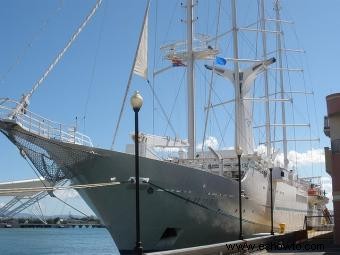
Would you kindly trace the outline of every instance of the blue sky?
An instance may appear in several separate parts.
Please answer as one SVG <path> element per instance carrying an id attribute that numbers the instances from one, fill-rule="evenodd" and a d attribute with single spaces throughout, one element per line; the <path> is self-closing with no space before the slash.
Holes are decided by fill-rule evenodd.
<path id="1" fill-rule="evenodd" d="M 53 71 L 32 98 L 30 108 L 33 112 L 62 123 L 74 124 L 77 116 L 79 129 L 91 137 L 96 146 L 110 148 L 112 137 L 122 98 L 130 70 L 146 1 L 104 1 L 101 8 L 59 64 Z M 0 30 L 2 37 L 0 48 L 0 97 L 18 98 L 33 85 L 67 41 L 93 5 L 95 0 L 51 1 L 33 0 L 35 1 L 1 1 L 0 6 Z M 326 113 L 325 96 L 338 91 L 337 68 L 340 55 L 338 30 L 340 22 L 337 18 L 340 2 L 335 0 L 320 1 L 300 0 L 282 0 L 282 18 L 294 21 L 295 25 L 287 29 L 286 40 L 295 42 L 287 45 L 293 48 L 303 48 L 306 52 L 299 61 L 293 63 L 303 64 L 305 85 L 314 91 L 315 109 L 311 100 L 311 121 L 314 126 L 313 133 L 320 137 L 320 144 L 313 144 L 314 148 L 328 146 L 330 141 L 323 134 L 323 117 Z M 184 9 L 180 7 L 180 1 L 158 2 L 152 1 L 150 21 L 151 34 L 150 39 L 151 51 L 165 43 L 183 39 L 185 35 L 185 25 L 179 21 L 184 18 Z M 170 71 L 155 81 L 156 91 L 165 95 L 161 99 L 168 111 L 175 110 L 172 119 L 178 128 L 177 132 L 180 137 L 185 138 L 186 130 L 186 119 L 184 106 L 186 89 L 183 83 L 183 68 Z M 36 177 L 33 172 L 19 155 L 17 149 L 1 135 L 0 140 L 0 157 L 1 163 L 0 180 L 4 181 Z M 141 130 L 152 133 L 154 128 L 155 133 L 173 135 L 165 125 L 159 107 L 156 106 L 155 119 L 152 119 L 152 97 L 145 81 L 137 77 L 133 79 L 131 92 L 136 89 L 141 91 L 145 99 L 145 104 L 141 112 Z M 198 3 L 197 14 L 196 31 L 215 35 L 216 13 L 213 7 L 218 1 L 202 1 Z M 128 104 L 127 106 L 117 142 L 117 149 L 124 152 L 126 143 L 130 142 L 128 135 L 133 129 L 133 116 Z M 239 7 L 240 23 L 253 20 L 254 16 L 250 14 L 255 1 L 243 0 L 238 2 Z M 198 101 L 203 102 L 206 91 L 203 78 L 197 74 L 197 84 Z M 159 68 L 166 65 L 160 54 L 150 54 L 151 67 Z M 224 3 L 221 10 L 221 31 L 225 31 L 222 26 L 230 15 L 229 4 Z M 313 174 L 323 174 L 323 165 L 318 163 L 317 170 Z M 198 115 L 198 128 L 202 129 L 203 117 Z M 309 149 L 303 145 L 298 152 L 304 153 Z M 169 98 L 176 97 L 179 89 L 178 103 Z M 199 63 L 197 68 L 204 71 L 203 63 Z M 227 41 L 219 43 L 220 47 L 224 48 Z M 218 127 L 212 125 L 209 130 L 213 131 Z M 223 84 L 216 77 L 216 84 Z M 156 10 L 158 18 L 155 26 Z M 198 133 L 198 138 L 202 139 L 202 134 Z M 307 173 L 310 166 L 305 166 Z M 225 143 L 226 148 L 231 143 Z"/>

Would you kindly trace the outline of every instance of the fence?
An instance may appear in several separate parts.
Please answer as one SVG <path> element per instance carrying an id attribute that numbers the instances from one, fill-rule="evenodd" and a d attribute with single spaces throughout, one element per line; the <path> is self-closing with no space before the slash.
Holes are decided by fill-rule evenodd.
<path id="1" fill-rule="evenodd" d="M 0 98 L 0 120 L 12 121 L 19 125 L 24 129 L 30 132 L 46 138 L 50 138 L 62 141 L 63 142 L 84 145 L 92 147 L 93 146 L 90 138 L 87 136 L 78 132 L 77 133 L 77 128 L 73 126 L 69 126 L 49 120 L 30 111 L 25 109 L 21 112 L 19 112 L 12 117 L 10 117 L 11 115 L 19 104 L 17 101 L 6 98 Z"/>
<path id="2" fill-rule="evenodd" d="M 304 225 L 304 230 L 305 228 L 308 232 L 308 236 L 309 238 L 313 238 L 329 232 L 332 232 L 334 228 L 334 216 L 332 215 L 324 215 L 322 216 L 305 216 Z"/>

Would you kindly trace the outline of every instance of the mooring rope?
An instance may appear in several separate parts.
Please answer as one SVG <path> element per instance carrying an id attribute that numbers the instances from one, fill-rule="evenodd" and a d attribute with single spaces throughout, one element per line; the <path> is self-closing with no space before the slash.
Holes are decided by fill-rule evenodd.
<path id="1" fill-rule="evenodd" d="M 49 191 L 65 190 L 72 189 L 80 189 L 95 188 L 113 186 L 121 184 L 120 182 L 108 182 L 104 183 L 98 183 L 86 184 L 72 185 L 66 186 L 50 187 L 46 187 L 18 188 L 1 188 L 0 191 L 0 195 L 15 193 L 19 193 L 17 194 L 24 193 L 32 192 Z"/>

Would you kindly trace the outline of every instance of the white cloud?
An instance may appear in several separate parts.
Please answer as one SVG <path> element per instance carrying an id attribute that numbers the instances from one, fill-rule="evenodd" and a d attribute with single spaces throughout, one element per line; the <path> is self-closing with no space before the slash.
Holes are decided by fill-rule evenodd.
<path id="1" fill-rule="evenodd" d="M 289 161 L 289 167 L 297 166 L 297 167 L 301 166 L 305 166 L 313 164 L 321 164 L 325 162 L 324 150 L 322 149 L 310 149 L 312 150 L 308 150 L 305 152 L 298 152 L 293 150 L 289 151 L 287 156 Z M 278 152 L 274 160 L 275 165 L 278 165 L 283 166 L 284 162 L 284 156 L 282 152 Z M 257 153 L 261 155 L 265 155 L 266 151 L 266 147 L 265 145 L 261 145 L 256 148 Z"/>
<path id="2" fill-rule="evenodd" d="M 311 149 L 313 150 L 309 150 L 306 152 L 301 153 L 294 151 L 289 151 L 288 155 L 288 159 L 293 162 L 297 162 L 297 164 L 302 165 L 315 164 L 324 163 L 325 161 L 324 150 L 322 149 Z"/>
<path id="3" fill-rule="evenodd" d="M 219 143 L 216 137 L 210 136 L 205 139 L 204 146 L 206 148 L 210 147 L 214 149 L 214 150 L 218 149 L 219 145 Z M 204 145 L 201 143 L 196 146 L 196 147 L 198 150 L 202 149 L 202 145 Z"/>
<path id="4" fill-rule="evenodd" d="M 158 153 L 174 153 L 179 151 L 179 148 L 173 147 L 164 147 L 166 148 L 160 147 L 156 147 L 152 149 L 154 150 L 154 151 Z M 185 150 L 186 152 L 186 149 L 182 149 Z"/>
<path id="5" fill-rule="evenodd" d="M 312 149 L 305 152 L 299 152 L 292 150 L 288 152 L 288 159 L 290 163 L 289 167 L 296 167 L 305 166 L 313 164 L 321 164 L 325 162 L 324 149 Z M 219 143 L 216 137 L 210 136 L 205 140 L 205 149 L 209 146 L 214 149 L 218 149 Z M 276 156 L 274 162 L 277 165 L 283 166 L 284 157 L 282 152 L 278 152 Z M 266 154 L 266 145 L 260 145 L 254 150 L 260 155 L 265 156 Z M 202 149 L 202 143 L 197 145 L 197 149 Z M 233 149 L 233 146 L 228 148 L 223 148 L 229 150 Z"/>
<path id="6" fill-rule="evenodd" d="M 289 151 L 287 156 L 289 161 L 290 167 L 295 166 L 304 166 L 314 164 L 320 164 L 325 162 L 324 150 L 322 149 L 311 149 L 313 150 L 308 150 L 305 152 L 298 152 L 293 150 Z M 283 165 L 284 160 L 283 153 L 279 153 L 275 159 L 275 163 L 278 163 L 279 165 Z"/>
<path id="7" fill-rule="evenodd" d="M 266 148 L 268 148 L 264 145 L 260 145 L 254 150 L 260 155 L 265 155 L 266 151 Z"/>

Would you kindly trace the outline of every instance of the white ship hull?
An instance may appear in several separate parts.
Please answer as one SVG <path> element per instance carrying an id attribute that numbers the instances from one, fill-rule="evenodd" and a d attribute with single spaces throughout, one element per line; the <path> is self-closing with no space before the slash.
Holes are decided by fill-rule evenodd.
<path id="1" fill-rule="evenodd" d="M 155 250 L 187 247 L 238 239 L 239 234 L 238 205 L 238 182 L 199 170 L 168 163 L 142 158 L 140 165 L 141 177 L 150 178 L 150 184 L 142 184 L 141 193 L 141 233 L 144 250 Z M 80 190 L 80 194 L 106 225 L 120 250 L 133 250 L 135 243 L 135 185 L 130 182 L 98 190 Z M 90 168 L 86 167 L 77 170 L 77 175 L 72 180 L 77 183 L 95 183 L 108 181 L 111 177 L 115 177 L 117 181 L 123 182 L 134 176 L 134 159 L 132 155 L 114 152 L 106 152 L 108 157 L 97 162 Z M 269 209 L 264 204 L 259 205 L 256 200 L 244 199 L 244 232 L 246 236 L 259 232 L 269 231 Z M 174 230 L 168 238 L 164 237 L 168 228 Z M 163 188 L 159 189 L 152 184 Z"/>
<path id="2" fill-rule="evenodd" d="M 257 59 L 248 58 L 247 50 L 242 49 L 238 39 L 238 25 L 236 1 L 231 2 L 232 27 L 229 32 L 218 35 L 220 29 L 218 13 L 216 36 L 212 38 L 203 35 L 197 36 L 193 34 L 195 16 L 193 0 L 186 0 L 187 39 L 182 42 L 176 42 L 161 47 L 165 59 L 170 61 L 170 67 L 162 66 L 154 75 L 176 66 L 186 67 L 188 95 L 187 115 L 188 141 L 176 138 L 152 136 L 137 137 L 145 151 L 162 148 L 178 148 L 180 153 L 174 157 L 179 162 L 157 161 L 145 153 L 140 159 L 140 176 L 150 181 L 141 184 L 140 202 L 141 206 L 141 240 L 145 251 L 173 249 L 214 243 L 239 239 L 239 208 L 238 175 L 235 170 L 237 161 L 235 151 L 229 158 L 227 150 L 217 151 L 203 143 L 202 148 L 214 155 L 210 158 L 196 153 L 196 108 L 204 106 L 205 123 L 203 141 L 207 138 L 209 128 L 212 135 L 218 131 L 216 127 L 209 127 L 209 109 L 234 102 L 235 115 L 231 117 L 218 110 L 217 124 L 222 140 L 228 135 L 228 139 L 234 138 L 234 149 L 243 154 L 242 159 L 246 166 L 242 166 L 242 215 L 243 236 L 248 237 L 255 233 L 270 231 L 271 215 L 271 194 L 268 168 L 282 147 L 284 165 L 288 169 L 288 141 L 296 141 L 294 132 L 294 139 L 287 139 L 286 127 L 295 127 L 295 117 L 286 119 L 285 102 L 294 103 L 289 94 L 295 94 L 284 89 L 283 71 L 300 70 L 286 68 L 289 58 L 282 56 L 282 52 L 300 52 L 300 50 L 284 50 L 280 13 L 280 1 L 275 1 L 275 19 L 266 19 L 264 1 L 260 1 L 255 18 L 260 22 L 248 25 L 244 31 L 256 32 L 256 36 L 246 37 L 244 43 L 248 49 L 250 39 L 256 39 L 256 47 L 250 45 Z M 81 196 L 106 226 L 120 251 L 125 253 L 133 252 L 135 245 L 135 184 L 129 180 L 134 180 L 134 155 L 94 148 L 90 138 L 77 132 L 77 127 L 69 128 L 28 111 L 30 98 L 61 58 L 94 14 L 102 1 L 98 1 L 90 13 L 41 78 L 19 102 L 5 98 L 0 101 L 0 108 L 4 113 L 0 117 L 0 129 L 19 149 L 21 154 L 32 162 L 42 176 L 53 184 L 68 178 L 75 184 L 92 184 L 116 182 L 106 186 L 78 190 Z M 274 167 L 273 195 L 274 199 L 274 228 L 277 229 L 280 223 L 285 223 L 287 231 L 302 229 L 305 215 L 320 214 L 323 198 L 308 199 L 308 182 L 299 181 L 291 170 Z M 208 97 L 196 102 L 194 66 L 198 60 L 205 61 L 205 68 L 220 76 L 233 86 L 231 93 L 211 76 Z M 138 46 L 115 132 L 118 132 L 133 72 L 140 68 L 147 70 L 146 60 L 138 55 L 147 55 L 147 37 L 149 4 L 147 4 Z M 266 156 L 262 157 L 255 153 L 253 129 L 256 122 L 257 128 L 265 128 Z M 136 112 L 142 106 L 142 97 L 136 94 L 133 98 L 140 101 L 133 107 Z M 282 136 L 274 132 L 274 141 L 270 141 L 273 128 L 282 126 Z M 275 32 L 275 42 L 267 43 L 266 33 Z M 254 111 L 254 101 L 265 102 L 264 107 Z M 220 51 L 217 46 L 226 42 L 232 46 Z M 226 120 L 225 131 L 221 132 L 219 121 Z M 262 117 L 264 108 L 266 117 L 265 124 L 257 123 Z M 272 142 L 279 142 L 282 138 L 282 146 L 272 148 Z M 265 137 L 260 129 L 257 143 Z M 234 128 L 229 129 L 229 120 L 235 120 Z M 263 84 L 255 81 L 259 75 L 263 76 Z M 173 107 L 170 116 L 165 115 L 169 128 Z M 269 108 L 272 101 L 276 103 L 274 112 Z M 159 104 L 159 100 L 152 88 L 153 96 Z M 195 163 L 199 160 L 207 160 L 200 165 Z M 179 104 L 178 92 L 174 103 Z M 258 91 L 259 86 L 264 89 L 263 93 Z M 205 73 L 202 80 L 208 81 Z M 302 123 L 296 126 L 311 126 Z M 268 20 L 273 24 L 266 27 Z M 274 75 L 268 71 L 280 72 Z M 221 58 L 226 63 L 218 63 Z M 187 160 L 198 156 L 199 159 Z M 259 42 L 262 38 L 262 50 Z M 220 93 L 228 97 L 219 97 Z M 281 100 L 281 112 L 278 104 Z M 297 108 L 301 111 L 299 103 Z"/>
<path id="3" fill-rule="evenodd" d="M 238 186 L 236 181 L 195 169 L 158 161 L 142 158 L 140 164 L 141 177 L 150 178 L 150 183 L 162 187 L 161 189 L 149 184 L 142 184 L 140 196 L 141 200 L 141 233 L 144 250 L 162 250 L 202 245 L 239 239 Z M 135 184 L 128 183 L 106 188 L 99 190 L 79 190 L 80 194 L 106 225 L 110 233 L 121 251 L 132 251 L 135 246 Z M 244 236 L 248 237 L 255 233 L 270 231 L 270 195 L 268 187 L 268 178 L 259 172 L 250 170 L 242 183 L 247 198 L 242 198 L 243 210 L 243 226 Z M 93 167 L 85 167 L 77 170 L 77 174 L 72 180 L 77 183 L 91 183 L 104 182 L 115 176 L 117 181 L 125 181 L 134 176 L 134 159 L 132 155 L 114 152 L 104 152 L 108 156 L 100 160 L 94 159 Z M 288 198 L 294 196 L 294 200 L 277 200 L 275 206 L 278 208 L 274 211 L 275 227 L 280 223 L 286 223 L 288 230 L 300 229 L 303 227 L 304 217 L 307 213 L 307 204 L 296 204 L 294 191 L 292 186 L 292 194 L 286 194 Z M 168 228 L 176 231 L 169 233 L 170 237 L 164 237 Z M 289 193 L 289 187 L 284 187 L 285 192 Z M 191 200 L 187 202 L 184 197 Z"/>
<path id="4" fill-rule="evenodd" d="M 180 248 L 214 243 L 238 239 L 239 234 L 238 189 L 238 182 L 230 178 L 226 178 L 209 172 L 172 163 L 146 158 L 140 158 L 140 177 L 149 179 L 149 183 L 141 183 L 141 234 L 143 246 L 146 251 Z M 128 180 L 134 176 L 134 155 L 61 142 L 31 133 L 14 124 L 1 122 L 1 128 L 3 132 L 19 149 L 24 151 L 40 172 L 58 169 L 65 173 L 76 184 L 108 183 L 113 178 L 121 184 L 104 187 L 78 190 L 81 196 L 106 226 L 120 251 L 124 253 L 133 252 L 135 245 L 135 185 Z M 250 236 L 255 233 L 270 231 L 270 201 L 269 174 L 265 171 L 260 171 L 249 168 L 242 180 L 242 188 L 245 194 L 242 199 L 243 215 L 243 233 L 245 237 Z M 287 181 L 275 181 L 274 186 L 274 227 L 277 228 L 279 223 L 286 223 L 288 230 L 302 229 L 305 215 L 314 213 L 308 210 L 306 191 L 299 190 L 294 184 Z M 51 161 L 44 160 L 40 161 L 41 155 L 47 155 Z M 306 199 L 298 199 L 298 195 Z"/>

